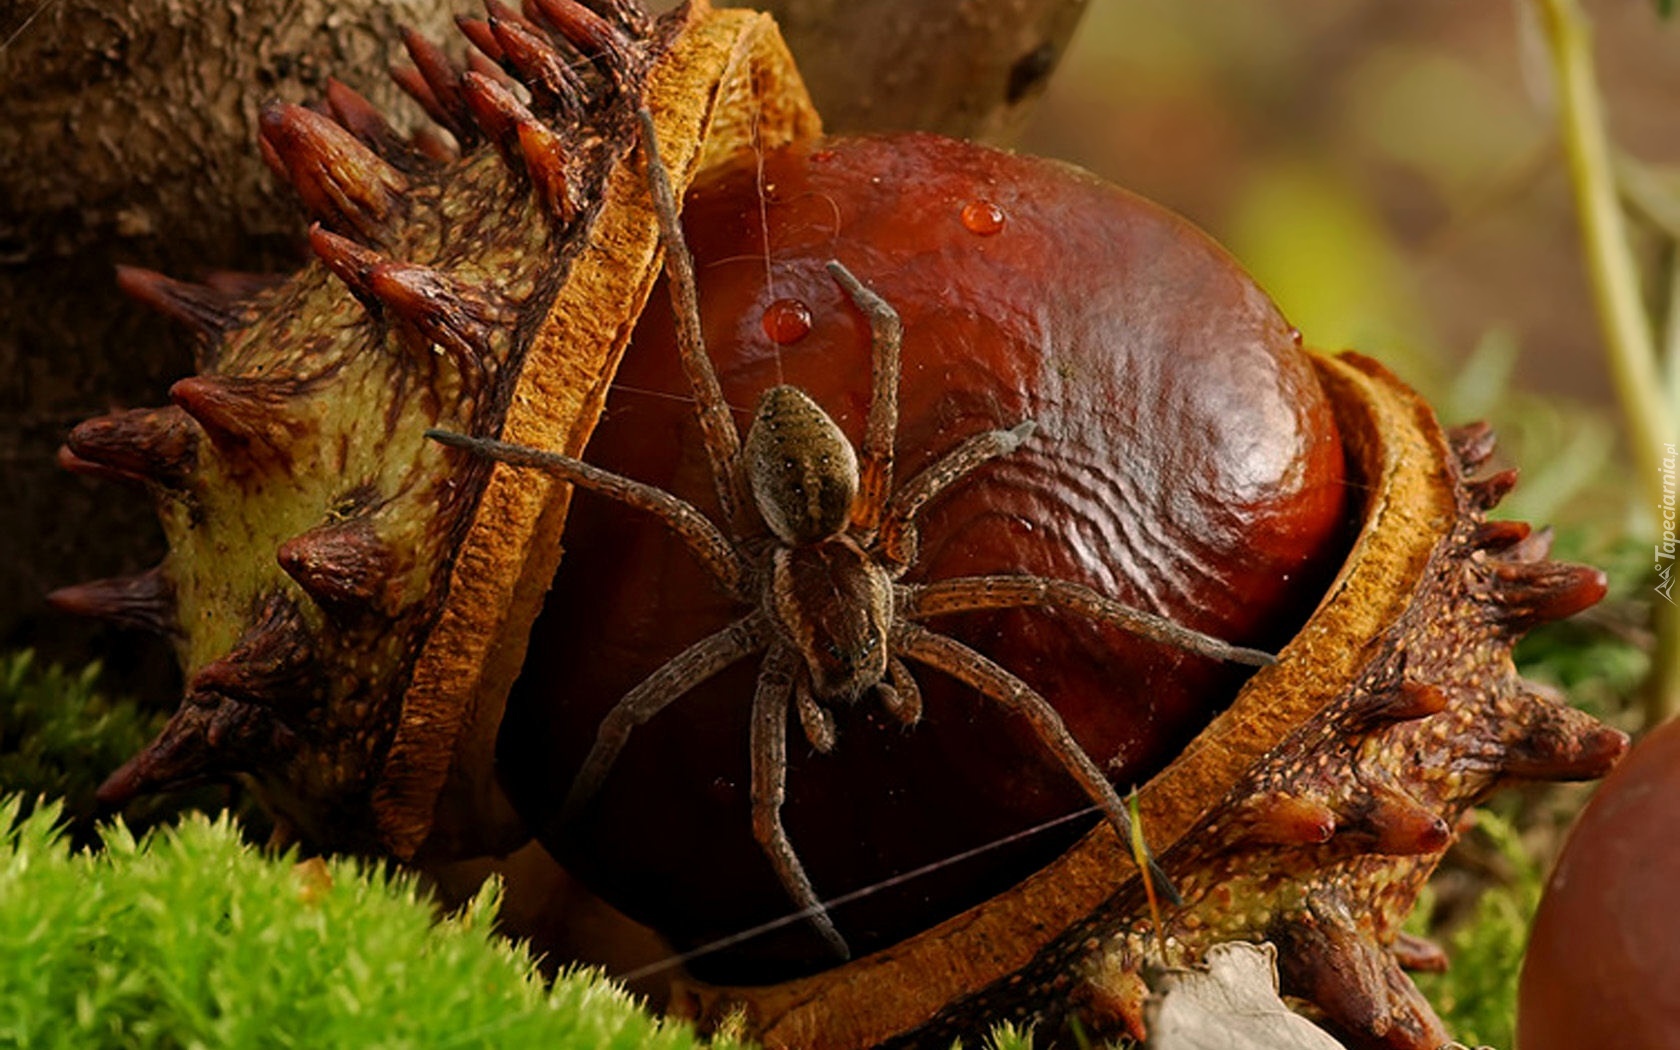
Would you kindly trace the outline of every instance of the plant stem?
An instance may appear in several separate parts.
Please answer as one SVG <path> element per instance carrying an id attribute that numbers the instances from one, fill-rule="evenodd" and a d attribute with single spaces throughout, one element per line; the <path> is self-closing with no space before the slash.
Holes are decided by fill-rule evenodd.
<path id="1" fill-rule="evenodd" d="M 1662 354 L 1662 370 L 1667 381 L 1667 391 L 1670 404 L 1680 410 L 1680 229 L 1671 234 L 1667 262 L 1669 285 L 1664 323 Z"/>
<path id="2" fill-rule="evenodd" d="M 1612 374 L 1623 412 L 1638 478 L 1637 490 L 1649 521 L 1659 521 L 1664 445 L 1677 441 L 1674 414 L 1659 367 L 1653 328 L 1642 303 L 1639 276 L 1619 201 L 1593 63 L 1590 28 L 1576 0 L 1534 0 L 1549 46 L 1558 96 L 1559 118 L 1581 225 L 1583 245 Z M 1645 715 L 1648 726 L 1664 720 L 1680 708 L 1680 616 L 1659 606 L 1654 608 L 1655 647 L 1651 674 L 1646 684 Z"/>
<path id="3" fill-rule="evenodd" d="M 1675 715 L 1680 695 L 1680 610 L 1672 601 L 1652 600 L 1652 627 L 1656 644 L 1653 651 L 1653 663 L 1645 688 L 1647 726 L 1653 726 Z M 1680 408 L 1680 235 L 1669 244 L 1668 261 L 1668 283 L 1662 339 L 1661 369 L 1667 382 L 1665 387 L 1670 405 Z"/>

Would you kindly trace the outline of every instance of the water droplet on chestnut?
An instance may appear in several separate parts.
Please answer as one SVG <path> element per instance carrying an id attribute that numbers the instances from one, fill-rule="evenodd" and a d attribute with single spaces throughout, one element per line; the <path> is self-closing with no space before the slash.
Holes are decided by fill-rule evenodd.
<path id="1" fill-rule="evenodd" d="M 995 235 L 1002 230 L 1006 217 L 1002 208 L 989 200 L 977 199 L 966 203 L 961 210 L 961 221 L 965 228 L 976 235 L 985 236 Z"/>
<path id="2" fill-rule="evenodd" d="M 810 332 L 812 317 L 808 306 L 798 299 L 781 298 L 766 306 L 761 322 L 763 330 L 772 341 L 780 345 L 787 345 L 797 342 Z"/>

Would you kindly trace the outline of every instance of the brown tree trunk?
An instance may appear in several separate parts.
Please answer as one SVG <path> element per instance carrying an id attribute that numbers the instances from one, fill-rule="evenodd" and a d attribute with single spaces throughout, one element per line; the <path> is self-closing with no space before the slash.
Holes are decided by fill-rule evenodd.
<path id="1" fill-rule="evenodd" d="M 777 19 L 830 133 L 900 130 L 922 130 L 993 143 L 1007 143 L 1055 67 L 1087 6 L 1087 0 L 725 0 L 722 6 L 747 6 L 769 11 Z"/>

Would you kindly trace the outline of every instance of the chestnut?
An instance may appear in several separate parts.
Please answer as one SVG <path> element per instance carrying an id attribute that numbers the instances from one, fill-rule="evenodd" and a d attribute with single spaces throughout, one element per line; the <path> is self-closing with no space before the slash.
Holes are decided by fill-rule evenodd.
<path id="1" fill-rule="evenodd" d="M 1519 987 L 1518 1044 L 1525 1050 L 1612 1046 L 1622 1050 L 1655 1050 L 1674 1046 L 1680 1037 L 1680 910 L 1673 899 L 1680 884 L 1680 840 L 1673 831 L 1680 807 L 1680 722 L 1668 722 L 1653 730 L 1635 746 L 1597 790 L 1573 826 L 1551 874 L 1534 921 Z"/>
<path id="2" fill-rule="evenodd" d="M 986 465 L 925 510 L 911 582 L 1003 572 L 1070 579 L 1122 602 L 1237 644 L 1276 648 L 1306 618 L 1345 550 L 1343 456 L 1335 422 L 1296 334 L 1229 256 L 1181 218 L 1064 166 L 925 135 L 807 142 L 721 169 L 693 191 L 682 214 L 696 256 L 703 331 L 729 403 L 744 410 L 778 382 L 808 392 L 856 444 L 869 406 L 870 330 L 824 268 L 835 257 L 899 312 L 903 328 L 898 472 L 908 478 L 964 437 L 1033 419 L 1040 434 L 1024 450 Z M 637 728 L 583 819 L 563 822 L 560 804 L 606 710 L 669 657 L 741 614 L 667 529 L 652 517 L 579 491 L 568 524 L 563 559 L 499 735 L 498 767 L 516 805 L 555 856 L 611 902 L 689 950 L 795 911 L 750 835 L 747 726 L 756 670 L 752 660 L 721 673 Z M 793 734 L 783 819 L 820 894 L 835 898 L 994 843 L 1086 807 L 1082 793 L 1021 722 L 944 676 L 917 668 L 926 714 L 911 730 L 866 705 L 836 711 L 840 747 L 821 755 Z M 1054 612 L 1031 610 L 953 615 L 938 627 L 1004 665 L 1051 701 L 1078 741 L 1122 790 L 1160 771 L 1233 695 L 1243 671 Z M 662 289 L 654 291 L 584 460 L 674 493 L 716 517 L 717 505 Z M 967 858 L 837 908 L 833 920 L 859 954 L 893 943 L 1009 886 L 1070 844 L 1090 818 Z M 797 924 L 693 960 L 694 972 L 729 981 L 775 980 L 833 963 L 823 944 Z"/>

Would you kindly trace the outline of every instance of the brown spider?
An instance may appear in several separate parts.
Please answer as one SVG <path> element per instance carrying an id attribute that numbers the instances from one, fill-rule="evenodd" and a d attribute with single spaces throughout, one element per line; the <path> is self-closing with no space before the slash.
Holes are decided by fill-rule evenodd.
<path id="1" fill-rule="evenodd" d="M 664 491 L 559 454 L 436 431 L 430 438 L 515 465 L 534 467 L 659 517 L 688 545 L 724 591 L 751 611 L 727 627 L 691 645 L 648 676 L 609 711 L 564 803 L 562 819 L 572 819 L 597 792 L 634 729 L 731 664 L 763 651 L 750 727 L 753 831 L 789 894 L 842 958 L 850 956 L 785 833 L 779 814 L 784 798 L 790 701 L 813 748 L 826 754 L 837 742 L 832 705 L 854 703 L 870 692 L 906 727 L 921 718 L 921 696 L 905 659 L 947 674 L 1021 715 L 1127 842 L 1131 825 L 1122 799 L 1045 699 L 1013 674 L 963 643 L 920 626 L 926 618 L 968 611 L 1033 606 L 1062 609 L 1209 657 L 1257 665 L 1274 662 L 1267 653 L 1235 646 L 1118 603 L 1072 582 L 1021 575 L 968 576 L 915 586 L 896 583 L 916 560 L 915 518 L 923 507 L 989 460 L 1010 454 L 1033 435 L 1033 421 L 967 438 L 896 491 L 893 482 L 901 326 L 897 312 L 835 260 L 828 271 L 871 325 L 872 393 L 862 447 L 856 453 L 833 420 L 803 391 L 783 384 L 763 392 L 743 445 L 702 341 L 693 266 L 648 113 L 640 113 L 649 178 L 666 254 L 681 360 L 692 391 L 727 535 L 696 507 Z M 772 538 L 756 528 L 741 529 L 747 496 Z M 1166 876 L 1148 859 L 1149 877 L 1170 894 Z"/>

